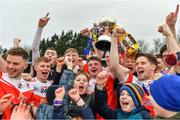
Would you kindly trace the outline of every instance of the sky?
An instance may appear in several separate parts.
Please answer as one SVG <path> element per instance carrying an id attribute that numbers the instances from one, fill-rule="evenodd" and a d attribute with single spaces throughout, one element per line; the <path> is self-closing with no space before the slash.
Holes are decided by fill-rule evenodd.
<path id="1" fill-rule="evenodd" d="M 46 26 L 43 31 L 42 38 L 47 38 L 53 36 L 56 32 L 56 34 L 60 34 L 64 29 L 65 31 L 72 30 L 78 32 L 84 28 L 90 28 L 93 26 L 92 21 L 97 20 L 103 17 L 109 16 L 116 18 L 117 24 L 123 26 L 127 31 L 133 35 L 136 40 L 142 39 L 147 41 L 149 44 L 154 39 L 158 38 L 162 38 L 161 34 L 157 32 L 158 26 L 165 23 L 165 17 L 171 12 L 175 11 L 176 5 L 180 4 L 180 0 L 0 0 L 0 45 L 4 48 L 10 48 L 12 45 L 13 38 L 21 38 L 21 46 L 31 46 L 37 27 L 37 25 L 39 18 L 44 16 L 48 11 L 50 18 L 49 22 Z M 180 12 L 179 15 L 176 26 L 176 30 L 180 30 Z"/>

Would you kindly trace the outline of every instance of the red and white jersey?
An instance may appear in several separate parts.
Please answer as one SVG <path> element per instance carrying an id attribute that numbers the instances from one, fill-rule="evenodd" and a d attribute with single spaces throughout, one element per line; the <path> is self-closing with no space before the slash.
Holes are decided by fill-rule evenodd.
<path id="1" fill-rule="evenodd" d="M 13 102 L 14 104 L 18 104 L 20 102 L 19 98 L 20 96 L 24 98 L 26 103 L 30 103 L 31 101 L 31 100 L 33 93 L 33 89 L 29 86 L 28 82 L 24 80 L 21 78 L 20 80 L 14 79 L 9 77 L 7 73 L 2 73 L 0 77 L 0 98 L 5 95 L 9 93 L 13 94 L 14 96 Z M 11 112 L 10 108 L 7 108 L 3 113 L 3 119 L 9 119 L 10 115 L 10 110 Z"/>
<path id="2" fill-rule="evenodd" d="M 0 97 L 2 97 L 1 94 L 4 94 L 11 93 L 16 96 L 19 97 L 20 94 L 23 94 L 25 98 L 26 96 L 27 98 L 27 100 L 31 100 L 30 99 L 32 95 L 33 88 L 28 84 L 30 83 L 26 81 L 21 78 L 20 80 L 15 79 L 11 78 L 10 79 L 7 73 L 3 73 L 1 78 L 0 81 L 0 88 L 1 90 Z M 29 101 L 27 101 L 29 102 L 31 101 Z"/>
<path id="3" fill-rule="evenodd" d="M 52 82 L 46 81 L 48 82 L 43 83 L 45 82 L 42 82 L 35 77 L 36 78 L 33 78 L 30 84 L 30 85 L 33 89 L 33 95 L 32 100 L 36 106 L 40 103 L 41 100 L 46 100 L 46 92 L 47 88 L 51 85 Z"/>

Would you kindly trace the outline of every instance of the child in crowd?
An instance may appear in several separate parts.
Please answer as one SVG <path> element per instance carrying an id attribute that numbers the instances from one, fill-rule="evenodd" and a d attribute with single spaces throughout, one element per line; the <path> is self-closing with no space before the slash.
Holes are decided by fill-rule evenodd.
<path id="1" fill-rule="evenodd" d="M 73 100 L 79 109 L 79 111 L 80 115 L 77 117 L 75 118 L 80 119 L 94 119 L 94 116 L 92 111 L 85 102 L 80 95 L 79 90 L 74 88 L 75 89 L 71 89 L 68 93 L 69 97 Z M 63 119 L 67 118 L 65 112 L 63 105 L 65 105 L 63 101 L 63 100 L 65 93 L 64 87 L 59 87 L 55 92 L 55 97 L 56 95 L 54 102 L 54 109 L 53 113 L 54 115 L 53 119 Z"/>
<path id="2" fill-rule="evenodd" d="M 37 59 L 35 63 L 34 68 L 36 72 L 36 77 L 32 78 L 32 79 L 29 83 L 33 90 L 32 101 L 33 101 L 35 106 L 38 106 L 40 102 L 45 101 L 46 101 L 46 94 L 47 88 L 51 85 L 51 81 L 48 81 L 48 78 L 51 68 L 49 59 L 45 57 L 41 57 Z"/>
<path id="3" fill-rule="evenodd" d="M 148 110 L 147 110 L 141 105 L 144 94 L 143 90 L 142 90 L 141 86 L 138 85 L 134 83 L 131 84 L 127 83 L 123 85 L 120 89 L 120 94 L 119 101 L 121 108 L 116 110 L 113 110 L 108 107 L 106 103 L 106 97 L 105 99 L 106 94 L 106 90 L 104 90 L 105 85 L 106 85 L 107 74 L 104 70 L 103 72 L 100 72 L 97 77 L 97 85 L 95 91 L 95 100 L 96 108 L 99 114 L 103 116 L 106 119 L 151 119 L 150 115 Z"/>
<path id="4" fill-rule="evenodd" d="M 56 89 L 60 87 L 61 86 L 63 86 L 66 92 L 65 96 L 63 98 L 63 103 L 64 115 L 67 119 L 72 118 L 76 118 L 83 117 L 81 114 L 81 107 L 77 106 L 76 102 L 67 94 L 69 89 L 76 88 L 79 93 L 82 99 L 85 103 L 85 104 L 89 105 L 89 107 L 93 109 L 92 106 L 94 105 L 93 102 L 93 95 L 89 95 L 87 92 L 88 90 L 88 86 L 89 78 L 87 74 L 83 72 L 79 72 L 76 74 L 72 71 L 73 69 L 73 59 L 68 57 L 65 57 L 65 61 L 64 61 L 68 69 L 63 71 L 63 73 L 61 78 L 59 81 L 59 85 L 52 85 L 47 93 L 47 100 L 49 105 L 54 105 L 54 100 L 55 96 L 54 94 Z M 42 119 L 42 114 L 45 119 L 46 116 L 46 119 L 56 119 L 60 117 L 58 113 L 57 115 L 54 111 L 53 113 L 54 108 L 52 107 L 47 107 L 47 105 L 45 106 L 40 106 L 37 112 L 38 119 Z M 48 112 L 47 116 L 43 113 Z"/>
<path id="5" fill-rule="evenodd" d="M 75 75 L 71 70 L 65 70 L 60 81 L 60 86 L 64 86 L 66 92 L 66 96 L 64 98 L 63 103 L 64 101 L 65 114 L 67 115 L 66 118 L 68 117 L 73 118 L 82 118 L 81 111 L 82 108 L 78 106 L 77 105 L 75 99 L 74 101 L 68 93 L 67 95 L 67 91 L 73 88 L 77 90 L 79 94 L 82 99 L 87 105 L 93 109 L 93 95 L 89 95 L 87 92 L 88 90 L 88 86 L 89 78 L 87 74 L 83 72 L 78 72 L 76 76 Z M 54 96 L 50 98 L 50 94 L 47 94 L 49 104 Z M 58 118 L 59 115 L 53 113 L 53 119 Z M 54 91 L 55 90 L 51 91 L 54 92 Z M 76 99 L 78 99 L 77 97 Z M 57 86 L 56 87 L 57 89 Z"/>

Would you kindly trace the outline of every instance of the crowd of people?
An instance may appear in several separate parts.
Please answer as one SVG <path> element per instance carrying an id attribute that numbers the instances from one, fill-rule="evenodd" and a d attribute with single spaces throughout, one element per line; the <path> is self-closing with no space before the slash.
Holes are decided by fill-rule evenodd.
<path id="1" fill-rule="evenodd" d="M 175 25 L 178 17 L 179 5 L 177 5 L 175 12 L 171 12 L 167 15 L 166 20 L 158 29 L 161 34 L 166 37 L 166 42 L 160 49 L 159 54 L 154 55 L 140 51 L 136 51 L 136 54 L 128 54 L 127 51 L 124 53 L 120 52 L 118 48 L 119 44 L 118 41 L 121 36 L 126 33 L 126 30 L 120 26 L 113 26 L 114 28 L 105 25 L 102 35 L 109 39 L 111 45 L 109 50 L 103 51 L 97 48 L 95 41 L 91 42 L 95 52 L 91 55 L 88 55 L 87 59 L 83 59 L 75 48 L 70 48 L 65 51 L 63 56 L 58 57 L 56 50 L 52 48 L 47 48 L 43 56 L 40 56 L 39 48 L 42 32 L 50 19 L 47 15 L 39 19 L 36 33 L 32 45 L 32 61 L 30 73 L 24 73 L 24 71 L 28 66 L 27 62 L 29 54 L 25 49 L 19 46 L 20 40 L 16 39 L 15 38 L 13 47 L 8 50 L 6 54 L 6 58 L 0 57 L 0 119 L 7 119 L 27 120 L 32 119 L 180 119 L 180 96 L 178 95 L 180 91 L 180 47 L 177 40 Z M 104 57 L 106 61 L 106 67 L 102 65 L 102 57 Z M 89 35 L 90 31 L 86 28 L 86 32 L 82 33 L 84 36 Z"/>

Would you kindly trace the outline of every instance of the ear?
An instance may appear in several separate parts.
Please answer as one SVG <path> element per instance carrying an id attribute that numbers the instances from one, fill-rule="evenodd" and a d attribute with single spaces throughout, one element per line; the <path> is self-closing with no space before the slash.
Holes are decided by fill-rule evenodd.
<path id="1" fill-rule="evenodd" d="M 34 70 L 37 71 L 37 64 L 34 65 Z"/>
<path id="2" fill-rule="evenodd" d="M 24 68 L 25 69 L 30 65 L 27 63 L 25 63 Z"/>
<path id="3" fill-rule="evenodd" d="M 152 70 L 155 71 L 157 67 L 156 65 L 152 64 L 151 67 Z"/>

